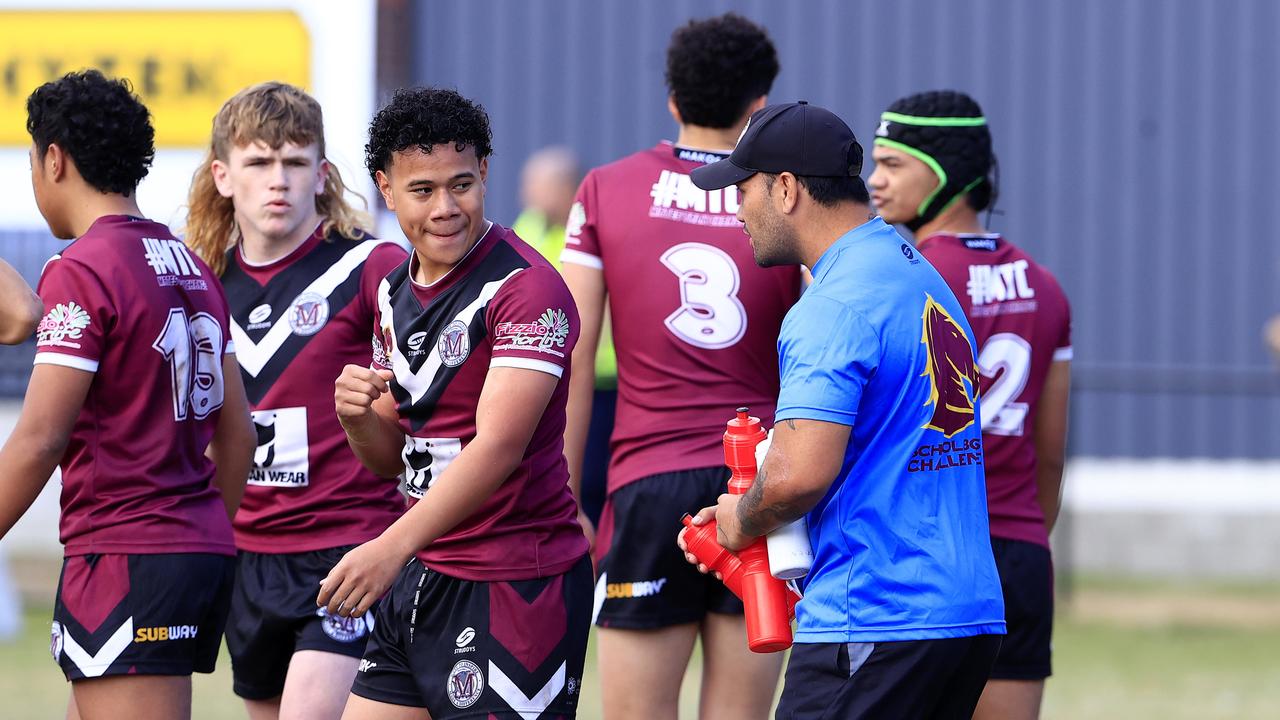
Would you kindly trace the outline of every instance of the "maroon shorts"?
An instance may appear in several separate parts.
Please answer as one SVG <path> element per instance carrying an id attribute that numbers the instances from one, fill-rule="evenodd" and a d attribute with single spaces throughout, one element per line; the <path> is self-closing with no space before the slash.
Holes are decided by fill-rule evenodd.
<path id="1" fill-rule="evenodd" d="M 50 650 L 69 680 L 128 674 L 175 675 L 213 672 L 227 618 L 234 575 L 234 558 L 220 555 L 191 553 L 150 555 L 110 554 L 65 557 L 54 608 Z"/>
<path id="2" fill-rule="evenodd" d="M 575 717 L 579 698 L 592 603 L 592 564 L 586 555 L 563 575 L 520 581 L 479 582 L 456 579 L 428 569 L 416 560 L 410 562 L 376 608 L 373 629 L 352 690 L 355 695 L 390 704 L 427 708 L 433 720 L 457 717 Z"/>

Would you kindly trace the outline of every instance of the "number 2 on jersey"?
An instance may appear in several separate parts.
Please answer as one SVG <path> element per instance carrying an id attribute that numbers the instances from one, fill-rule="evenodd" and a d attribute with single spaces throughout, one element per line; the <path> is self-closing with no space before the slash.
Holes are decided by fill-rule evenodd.
<path id="1" fill-rule="evenodd" d="M 152 346 L 169 362 L 172 382 L 174 416 L 179 422 L 191 415 L 201 420 L 222 406 L 224 395 L 222 364 L 222 350 L 224 346 L 223 329 L 214 317 L 202 311 L 188 318 L 182 308 L 171 308 L 163 329 Z"/>
<path id="2" fill-rule="evenodd" d="M 666 327 L 682 340 L 695 346 L 710 349 L 720 349 L 732 346 L 745 334 L 747 323 L 745 310 L 737 295 L 740 283 L 739 272 L 731 257 L 721 249 L 706 244 L 690 242 L 673 246 L 660 257 L 661 261 L 679 280 L 681 305 L 664 320 Z"/>
<path id="3" fill-rule="evenodd" d="M 981 401 L 983 432 L 1005 436 L 1022 436 L 1029 405 L 1023 402 L 1013 402 L 1024 390 L 1030 373 L 1032 353 L 1029 343 L 1018 335 L 1011 333 L 999 333 L 989 337 L 977 359 L 982 376 L 993 380 L 991 386 L 983 393 Z"/>

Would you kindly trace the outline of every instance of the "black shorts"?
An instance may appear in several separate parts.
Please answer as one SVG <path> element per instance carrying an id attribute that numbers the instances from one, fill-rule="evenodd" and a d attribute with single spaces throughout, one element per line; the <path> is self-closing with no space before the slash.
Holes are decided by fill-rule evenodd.
<path id="1" fill-rule="evenodd" d="M 428 569 L 415 559 L 406 566 L 376 610 L 374 628 L 352 690 L 356 695 L 384 703 L 426 708 L 433 719 L 460 718 L 575 716 L 580 693 L 590 617 L 592 570 L 590 559 L 585 556 L 565 574 L 523 581 L 476 582 L 458 579 Z"/>
<path id="2" fill-rule="evenodd" d="M 792 649 L 775 720 L 844 720 L 898 718 L 968 720 L 972 716 L 1000 644 L 1000 635 L 981 635 L 969 637 L 928 640 L 869 643 L 797 643 Z"/>
<path id="3" fill-rule="evenodd" d="M 598 567 L 595 623 L 604 628 L 653 629 L 703 620 L 707 612 L 742 614 L 742 602 L 713 576 L 701 574 L 686 559 L 676 543 L 682 516 L 716 504 L 720 494 L 726 493 L 729 471 L 722 466 L 654 475 L 630 483 L 613 492 L 607 500 L 597 541 L 601 556 Z"/>
<path id="4" fill-rule="evenodd" d="M 1005 607 L 1007 632 L 991 674 L 992 679 L 1023 680 L 1040 680 L 1051 676 L 1051 643 L 1054 609 L 1054 582 L 1052 561 L 1049 549 L 1039 544 L 992 537 L 992 547 L 1001 582 Z"/>
<path id="5" fill-rule="evenodd" d="M 186 675 L 213 672 L 229 608 L 234 572 L 234 558 L 202 553 L 175 554 L 94 554 L 64 558 L 54 607 L 50 650 L 68 680 L 127 674 L 158 675 Z"/>
<path id="6" fill-rule="evenodd" d="M 267 700 L 282 694 L 292 654 L 300 650 L 315 650 L 359 658 L 363 656 L 368 635 L 370 613 L 361 618 L 347 618 L 331 615 L 316 605 L 320 582 L 352 546 L 346 546 L 316 551 L 282 554 L 267 554 L 243 551 L 238 554 L 235 585 L 226 636 L 232 663 L 234 693 L 240 697 L 252 700 Z"/>

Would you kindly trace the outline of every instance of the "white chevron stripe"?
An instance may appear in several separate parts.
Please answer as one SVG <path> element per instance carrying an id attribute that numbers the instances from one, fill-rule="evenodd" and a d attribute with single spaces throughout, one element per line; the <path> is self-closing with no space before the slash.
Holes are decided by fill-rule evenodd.
<path id="1" fill-rule="evenodd" d="M 515 711 L 525 720 L 536 720 L 559 694 L 565 685 L 566 673 L 566 663 L 562 663 L 545 685 L 532 697 L 527 697 L 501 670 L 491 659 L 489 663 L 489 685 Z"/>
<path id="2" fill-rule="evenodd" d="M 409 393 L 413 402 L 417 403 L 429 388 L 443 362 L 438 348 L 439 338 L 435 341 L 433 349 L 417 372 L 412 371 L 407 357 L 401 352 L 395 331 L 388 281 L 384 279 L 380 285 L 378 295 L 379 309 L 383 324 L 389 328 L 394 345 L 387 349 L 396 381 Z M 517 268 L 501 279 L 488 282 L 481 289 L 477 297 L 453 318 L 461 321 L 469 328 L 477 312 L 487 304 L 507 281 L 525 268 Z M 441 330 L 450 323 L 441 323 Z"/>
<path id="3" fill-rule="evenodd" d="M 63 627 L 63 652 L 87 678 L 101 677 L 110 666 L 131 644 L 133 637 L 133 620 L 130 616 L 120 627 L 103 645 L 96 654 L 90 654 L 75 640 L 66 626 Z"/>
<path id="4" fill-rule="evenodd" d="M 255 378 L 293 333 L 288 321 L 287 309 L 276 321 L 259 343 L 254 343 L 232 316 L 231 321 L 231 335 L 237 351 L 236 355 L 242 369 Z M 309 285 L 299 294 L 314 293 L 326 298 L 356 270 L 379 245 L 393 241 L 382 239 L 371 239 L 356 245 Z"/>

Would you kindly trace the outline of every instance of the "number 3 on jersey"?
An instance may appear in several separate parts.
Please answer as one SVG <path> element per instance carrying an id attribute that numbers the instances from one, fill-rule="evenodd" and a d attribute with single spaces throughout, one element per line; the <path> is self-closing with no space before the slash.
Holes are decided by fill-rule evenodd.
<path id="1" fill-rule="evenodd" d="M 981 405 L 983 417 L 982 432 L 1004 436 L 1022 436 L 1029 407 L 1026 402 L 1013 402 L 1024 390 L 1030 373 L 1032 356 L 1030 344 L 1018 335 L 1011 333 L 999 333 L 989 337 L 977 359 L 981 374 L 993 382 L 982 395 Z"/>
<path id="2" fill-rule="evenodd" d="M 695 346 L 708 349 L 719 349 L 730 347 L 744 336 L 747 326 L 745 310 L 737 295 L 740 283 L 739 271 L 731 257 L 719 248 L 701 243 L 690 242 L 673 246 L 660 257 L 661 261 L 679 280 L 681 305 L 664 320 L 666 327 L 683 341 Z"/>
<path id="3" fill-rule="evenodd" d="M 223 329 L 214 317 L 202 311 L 188 318 L 182 308 L 171 308 L 163 329 L 153 344 L 153 348 L 162 354 L 169 363 L 172 383 L 174 415 L 176 420 L 183 421 L 191 414 L 201 420 L 222 406 L 224 397 L 222 354 L 224 343 Z"/>

